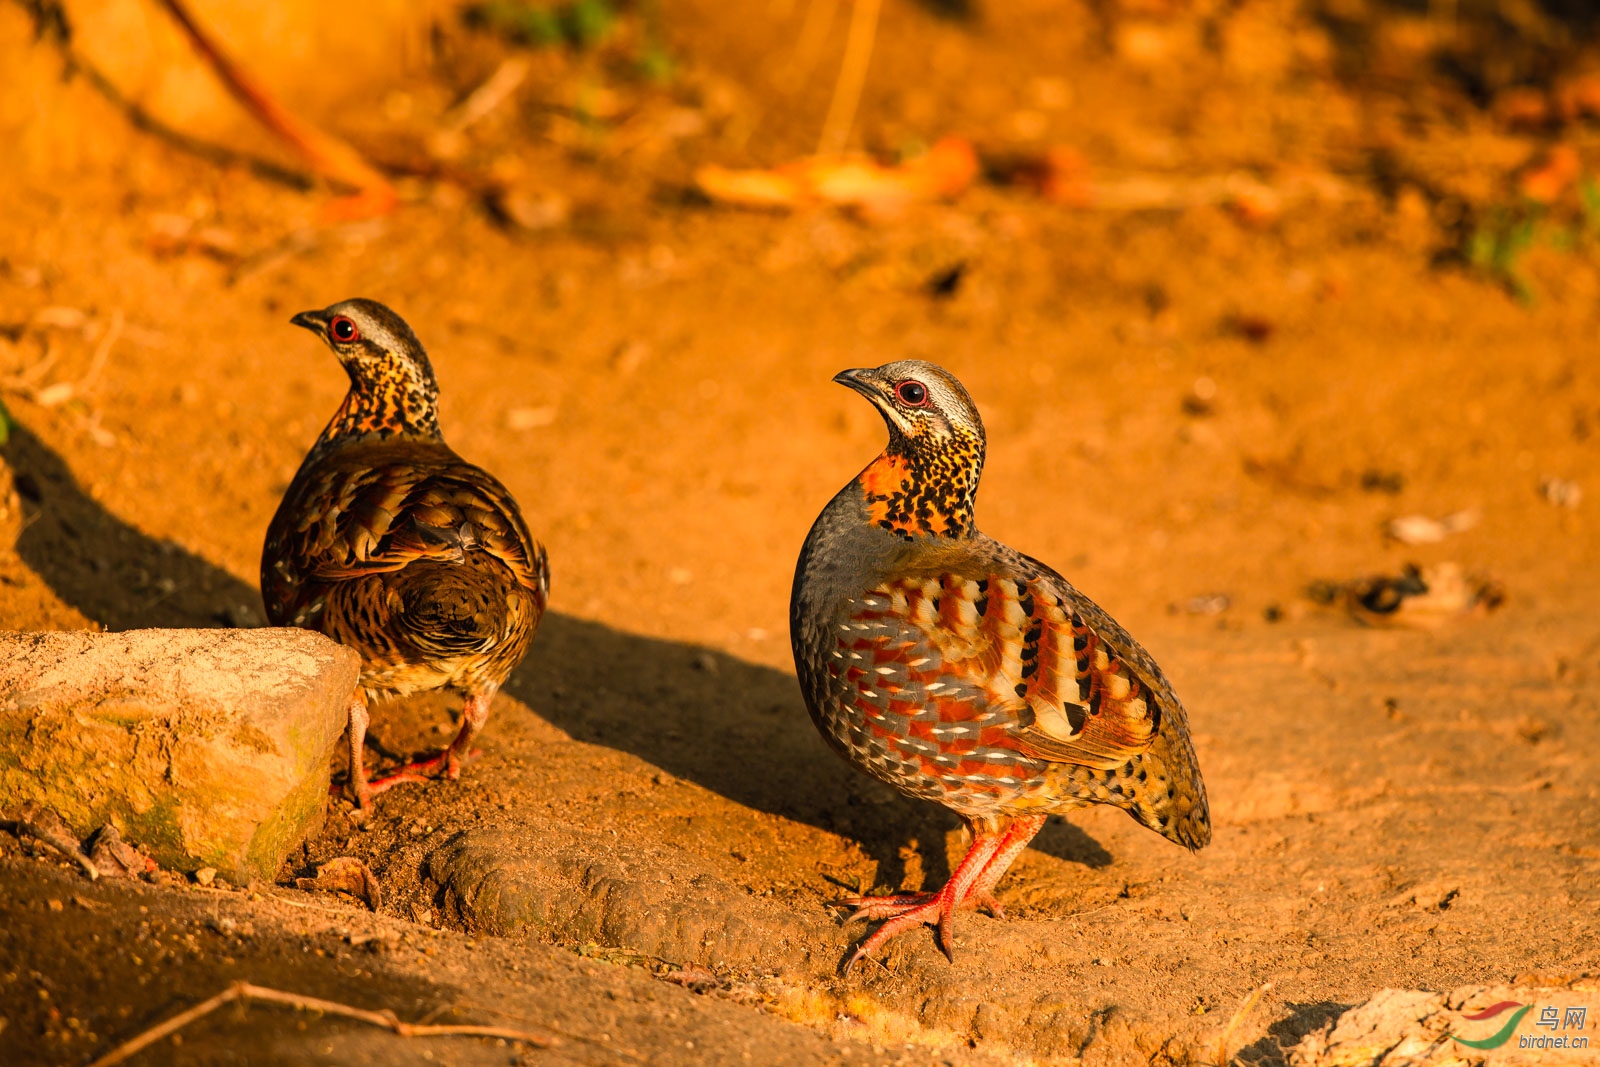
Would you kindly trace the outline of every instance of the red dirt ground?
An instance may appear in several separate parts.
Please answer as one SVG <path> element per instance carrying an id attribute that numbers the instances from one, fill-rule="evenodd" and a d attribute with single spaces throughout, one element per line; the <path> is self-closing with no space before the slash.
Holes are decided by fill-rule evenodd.
<path id="1" fill-rule="evenodd" d="M 451 444 L 508 483 L 553 560 L 552 614 L 490 719 L 481 757 L 460 783 L 395 790 L 361 829 L 340 809 L 270 887 L 83 884 L 70 869 L 0 838 L 0 1030 L 19 1063 L 80 1062 L 238 978 L 396 1012 L 558 1029 L 563 1045 L 545 1052 L 476 1039 L 416 1041 L 268 1007 L 218 1013 L 144 1063 L 1208 1062 L 1246 995 L 1273 986 L 1225 1040 L 1228 1058 L 1276 1064 L 1302 1035 L 1383 986 L 1429 988 L 1599 971 L 1600 576 L 1600 369 L 1593 356 L 1600 277 L 1587 247 L 1536 246 L 1521 262 L 1538 296 L 1531 307 L 1437 255 L 1453 240 L 1439 203 L 1486 204 L 1543 138 L 1506 132 L 1478 111 L 1345 83 L 1324 26 L 1279 3 L 1139 16 L 1136 5 L 984 5 L 976 23 L 945 20 L 912 3 L 887 4 L 858 130 L 878 150 L 965 133 L 991 158 L 1066 142 L 1107 182 L 1141 178 L 1189 191 L 1241 169 L 1275 190 L 1322 189 L 1264 216 L 1209 202 L 1151 210 L 1074 209 L 994 185 L 872 225 L 826 209 L 767 215 L 710 206 L 684 190 L 699 162 L 774 165 L 812 149 L 836 59 L 791 91 L 780 78 L 807 5 L 742 20 L 716 4 L 662 5 L 678 77 L 662 88 L 615 75 L 602 55 L 540 54 L 519 102 L 475 129 L 463 163 L 566 206 L 566 221 L 539 233 L 505 227 L 458 183 L 412 178 L 394 216 L 345 226 L 309 226 L 323 198 L 205 162 L 135 130 L 80 81 L 57 91 L 56 115 L 117 146 L 119 166 L 0 170 L 0 372 L 14 425 L 0 460 L 0 624 L 17 628 L 249 625 L 261 621 L 254 579 L 265 525 L 302 454 L 343 393 L 340 369 L 288 316 L 353 294 L 382 299 L 408 318 L 433 355 Z M 880 789 L 824 750 L 792 680 L 785 621 L 794 556 L 814 514 L 883 444 L 877 415 L 828 379 L 841 368 L 911 357 L 939 360 L 967 383 L 990 430 L 979 518 L 985 530 L 1061 569 L 1152 649 L 1189 706 L 1217 835 L 1192 857 L 1108 809 L 1053 821 L 999 889 L 1009 918 L 962 917 L 952 966 L 925 933 L 908 935 L 847 981 L 835 969 L 855 937 L 830 905 L 854 887 L 934 885 L 962 846 L 953 816 Z M 378 159 L 411 159 L 441 109 L 492 71 L 503 47 L 450 25 L 432 68 L 373 88 L 386 107 L 318 114 Z M 1425 629 L 1370 627 L 1305 596 L 1310 585 L 1399 571 L 1449 561 L 1503 589 L 1505 603 Z M 386 887 L 381 912 L 286 887 L 341 853 L 365 859 Z M 442 743 L 448 702 L 421 700 L 374 716 L 373 743 L 394 757 Z M 1405 546 L 1383 534 L 1388 519 L 1471 509 L 1480 521 L 1434 545 Z M 41 387 L 82 379 L 112 329 L 103 369 L 78 398 L 51 405 Z M 588 127 L 555 106 L 599 85 L 610 97 Z M 1558 507 L 1540 486 L 1572 479 L 1590 498 Z M 24 48 L 27 19 L 6 7 L 0 33 Z M 933 296 L 928 282 L 961 264 L 953 294 Z M 1592 135 L 1565 134 L 1588 160 Z"/>

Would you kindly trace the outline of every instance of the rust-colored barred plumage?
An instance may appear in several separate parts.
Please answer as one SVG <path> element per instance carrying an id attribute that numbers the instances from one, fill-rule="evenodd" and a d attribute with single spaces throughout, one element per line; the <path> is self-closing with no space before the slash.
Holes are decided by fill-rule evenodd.
<path id="1" fill-rule="evenodd" d="M 933 578 L 887 583 L 867 592 L 840 631 L 829 674 L 844 683 L 844 695 L 874 732 L 901 760 L 914 760 L 918 772 L 957 794 L 950 806 L 977 814 L 991 805 L 983 796 L 1006 800 L 1021 793 L 1026 782 L 1014 772 L 1051 760 L 1101 768 L 1118 766 L 1147 748 L 1159 722 L 1159 711 L 1146 697 L 1143 685 L 1084 622 L 1063 609 L 1061 598 L 1037 581 L 1025 583 L 997 575 L 968 579 L 946 573 Z"/>
<path id="2" fill-rule="evenodd" d="M 1204 799 L 1185 783 L 1172 783 L 1159 741 L 1165 714 L 1177 716 L 1170 728 L 1186 765 L 1191 759 L 1181 705 L 1152 661 L 1119 627 L 1087 608 L 1082 595 L 1037 563 L 1018 556 L 1016 570 L 1041 572 L 1020 578 L 977 567 L 969 577 L 949 572 L 885 582 L 852 599 L 835 625 L 825 668 L 828 681 L 818 705 L 819 723 L 831 740 L 871 773 L 911 794 L 937 801 L 971 819 L 994 819 L 1030 811 L 1061 811 L 1092 801 L 1124 807 L 1142 823 L 1193 848 L 1205 842 Z"/>
<path id="3" fill-rule="evenodd" d="M 350 789 L 360 807 L 388 786 L 441 773 L 455 778 L 496 692 L 526 653 L 548 601 L 549 577 L 545 551 L 531 536 L 512 497 L 500 481 L 456 455 L 443 441 L 436 419 L 437 386 L 425 352 L 406 324 L 388 308 L 368 300 L 352 300 L 295 316 L 294 323 L 316 331 L 336 353 L 350 376 L 350 391 L 296 474 L 268 529 L 260 575 L 268 616 L 274 624 L 315 628 L 361 653 L 361 689 L 350 709 Z M 406 695 L 441 687 L 466 695 L 461 730 L 445 752 L 368 783 L 363 759 L 368 697 Z"/>
<path id="4" fill-rule="evenodd" d="M 972 514 L 985 451 L 981 420 L 961 384 L 935 365 L 910 360 L 871 370 L 846 371 L 837 378 L 876 404 L 890 429 L 890 444 L 819 516 L 801 553 L 791 606 L 791 629 L 797 672 L 813 719 L 833 748 L 861 769 L 910 795 L 939 802 L 964 818 L 973 832 L 972 848 L 938 893 L 854 898 L 855 919 L 888 919 L 852 956 L 847 967 L 892 936 L 925 922 L 937 922 L 948 953 L 953 915 L 964 906 L 997 909 L 992 889 L 1051 814 L 1093 803 L 1112 804 L 1174 842 L 1194 850 L 1210 840 L 1209 812 L 1183 706 L 1153 659 L 1119 624 L 1052 569 L 978 532 Z"/>

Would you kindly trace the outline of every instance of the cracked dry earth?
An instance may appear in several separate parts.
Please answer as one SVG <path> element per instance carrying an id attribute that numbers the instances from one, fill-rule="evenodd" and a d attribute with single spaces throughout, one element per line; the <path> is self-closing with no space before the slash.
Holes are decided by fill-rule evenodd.
<path id="1" fill-rule="evenodd" d="M 358 292 L 400 309 L 428 345 L 444 391 L 443 425 L 455 448 L 508 483 L 553 560 L 552 613 L 489 720 L 481 756 L 459 783 L 394 790 L 361 829 L 337 806 L 321 835 L 254 891 L 83 881 L 0 837 L 0 1012 L 8 1063 L 80 1062 L 236 979 L 436 1019 L 554 1028 L 563 1044 L 541 1052 L 473 1038 L 424 1042 L 264 1006 L 218 1012 L 146 1062 L 237 1063 L 1212 1063 L 1235 1011 L 1254 989 L 1272 986 L 1227 1036 L 1226 1055 L 1277 1064 L 1300 1037 L 1382 987 L 1433 989 L 1600 972 L 1600 544 L 1595 496 L 1567 509 L 1540 498 L 1541 476 L 1594 482 L 1600 414 L 1592 267 L 1566 260 L 1534 312 L 1329 214 L 1247 236 L 1219 210 L 1127 219 L 1074 214 L 989 190 L 877 229 L 824 214 L 757 216 L 654 205 L 609 234 L 512 238 L 471 207 L 415 203 L 385 222 L 325 231 L 310 248 L 235 280 L 221 263 L 149 253 L 143 214 L 204 195 L 247 245 L 270 247 L 308 202 L 130 137 L 122 174 L 84 174 L 46 190 L 10 176 L 4 244 L 44 280 L 0 277 L 6 360 L 34 359 L 41 307 L 127 317 L 88 410 L 6 397 L 17 425 L 0 456 L 0 621 L 17 628 L 248 624 L 261 616 L 253 579 L 265 525 L 296 463 L 344 389 L 332 358 L 285 319 Z M 856 936 L 831 904 L 861 888 L 935 886 L 963 847 L 954 818 L 875 786 L 828 753 L 807 719 L 789 664 L 785 620 L 793 557 L 816 510 L 882 446 L 877 416 L 827 379 L 843 367 L 909 357 L 939 358 L 966 382 L 989 423 L 990 459 L 978 507 L 984 529 L 1059 568 L 1142 638 L 1186 699 L 1212 803 L 1215 843 L 1191 856 L 1108 809 L 1053 820 L 998 889 L 1007 919 L 962 915 L 949 964 L 926 931 L 908 934 L 846 981 L 835 970 Z M 1367 628 L 1302 596 L 1309 583 L 1397 571 L 1406 562 L 1455 562 L 1502 585 L 1505 605 L 1428 630 Z M 394 759 L 447 740 L 449 701 L 418 700 L 374 714 L 374 753 Z M 363 858 L 385 887 L 380 911 L 288 887 L 339 854 Z M 1470 508 L 1482 521 L 1439 544 L 1406 548 L 1382 537 L 1387 519 Z M 914 280 L 954 253 L 972 265 L 954 298 L 933 302 Z M 90 361 L 90 342 L 63 330 L 50 335 L 66 375 Z M 1278 325 L 1256 341 L 1219 327 L 1243 309 Z"/>

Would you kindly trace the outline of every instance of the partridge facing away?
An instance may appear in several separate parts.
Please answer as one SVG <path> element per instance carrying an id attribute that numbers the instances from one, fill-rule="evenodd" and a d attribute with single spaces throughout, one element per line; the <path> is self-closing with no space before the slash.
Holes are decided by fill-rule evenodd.
<path id="1" fill-rule="evenodd" d="M 547 603 L 549 580 L 546 552 L 531 536 L 512 496 L 494 476 L 460 458 L 444 441 L 437 420 L 438 387 L 426 352 L 406 323 L 383 304 L 359 298 L 293 316 L 292 322 L 317 334 L 337 355 L 352 383 L 344 401 L 304 459 L 268 528 L 261 565 L 261 586 L 270 623 L 315 629 L 359 651 L 364 665 L 349 711 L 349 792 L 364 810 L 373 796 L 397 784 L 437 777 L 458 778 L 495 693 L 526 654 Z M 459 733 L 444 751 L 369 781 L 363 757 L 369 698 L 409 695 L 444 687 L 465 694 Z"/>
<path id="2" fill-rule="evenodd" d="M 947 957 L 956 911 L 981 906 L 1000 918 L 993 888 L 1052 814 L 1091 804 L 1112 804 L 1170 840 L 1195 851 L 1210 841 L 1208 805 L 1182 704 L 1152 657 L 1113 619 L 1051 568 L 979 532 L 972 513 L 986 449 L 983 425 L 971 397 L 952 375 L 932 363 L 905 360 L 873 369 L 846 370 L 833 379 L 872 401 L 889 428 L 887 449 L 834 497 L 815 522 L 800 554 L 791 599 L 791 636 L 798 677 L 813 720 L 831 747 L 856 767 L 909 795 L 938 802 L 961 816 L 973 836 L 970 849 L 939 892 L 849 899 L 856 920 L 887 920 L 849 957 L 845 971 L 894 936 L 923 924 L 936 924 Z"/>

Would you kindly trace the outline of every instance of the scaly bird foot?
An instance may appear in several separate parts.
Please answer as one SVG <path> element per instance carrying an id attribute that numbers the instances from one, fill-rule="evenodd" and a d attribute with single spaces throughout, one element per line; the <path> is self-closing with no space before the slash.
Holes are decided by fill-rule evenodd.
<path id="1" fill-rule="evenodd" d="M 409 783 L 423 783 L 441 778 L 459 780 L 462 766 L 481 755 L 480 750 L 472 750 L 463 757 L 457 756 L 453 749 L 448 748 L 432 756 L 397 768 L 380 778 L 369 780 L 368 796 L 374 796 L 400 784 Z"/>
<path id="2" fill-rule="evenodd" d="M 960 905 L 959 894 L 948 885 L 936 895 L 925 896 L 924 903 L 903 906 L 897 905 L 882 905 L 900 909 L 853 951 L 842 971 L 847 977 L 857 962 L 897 935 L 922 925 L 936 925 L 940 932 L 940 947 L 953 963 L 952 931 L 951 925 L 955 911 Z M 897 898 L 877 898 L 884 901 L 893 900 Z"/>
<path id="3" fill-rule="evenodd" d="M 1004 909 L 992 893 L 985 893 L 981 895 L 975 894 L 970 896 L 963 902 L 963 906 L 985 910 L 993 919 L 1000 920 L 1005 918 Z"/>
<path id="4" fill-rule="evenodd" d="M 842 924 L 847 926 L 859 921 L 873 921 L 893 918 L 907 911 L 923 905 L 934 899 L 934 893 L 914 893 L 884 896 L 865 896 L 848 898 L 838 903 L 842 906 L 854 909 Z"/>
<path id="5" fill-rule="evenodd" d="M 937 925 L 939 946 L 953 963 L 953 922 L 956 912 L 962 908 L 982 905 L 993 912 L 999 909 L 992 892 L 993 881 L 984 878 L 985 873 L 1007 840 L 1006 833 L 977 834 L 966 854 L 949 879 L 937 893 L 858 898 L 852 902 L 859 910 L 851 919 L 884 917 L 888 920 L 858 947 L 845 964 L 843 973 L 847 976 L 858 961 L 895 936 L 923 924 Z M 1004 856 L 1001 868 L 994 873 L 996 881 L 1012 857 Z"/>
<path id="6" fill-rule="evenodd" d="M 838 902 L 840 906 L 855 909 L 842 923 L 847 926 L 859 921 L 874 921 L 893 918 L 915 908 L 926 904 L 935 898 L 935 893 L 914 893 L 884 896 L 866 896 L 847 898 Z M 1003 919 L 1005 915 L 1003 907 L 991 893 L 969 895 L 958 904 L 958 909 L 982 909 L 995 919 Z"/>

